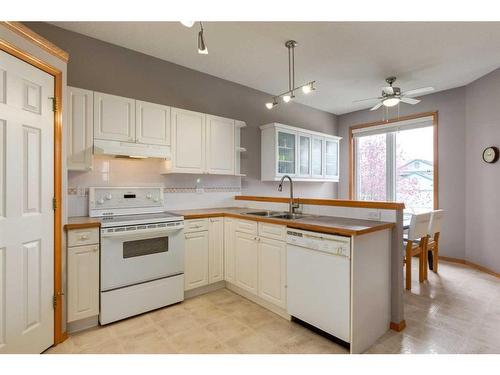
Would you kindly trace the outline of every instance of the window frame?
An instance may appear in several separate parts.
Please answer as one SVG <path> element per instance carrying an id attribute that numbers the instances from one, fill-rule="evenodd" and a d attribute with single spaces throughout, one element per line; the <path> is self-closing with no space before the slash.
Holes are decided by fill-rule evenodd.
<path id="1" fill-rule="evenodd" d="M 395 118 L 382 121 L 354 125 L 349 128 L 349 200 L 356 200 L 356 188 L 359 183 L 356 172 L 356 168 L 358 164 L 355 153 L 356 149 L 356 137 L 353 136 L 353 130 L 372 127 L 394 123 L 409 120 L 417 119 L 425 117 L 432 117 L 433 137 L 433 202 L 434 209 L 439 209 L 439 183 L 438 132 L 438 111 L 433 111 Z M 386 181 L 388 192 L 389 201 L 394 201 L 395 195 L 395 183 L 395 168 L 389 168 L 389 163 L 395 163 L 393 156 L 393 151 L 396 146 L 395 133 L 386 133 L 387 140 L 386 145 L 386 160 L 387 166 Z M 394 173 L 389 173 L 391 171 Z"/>

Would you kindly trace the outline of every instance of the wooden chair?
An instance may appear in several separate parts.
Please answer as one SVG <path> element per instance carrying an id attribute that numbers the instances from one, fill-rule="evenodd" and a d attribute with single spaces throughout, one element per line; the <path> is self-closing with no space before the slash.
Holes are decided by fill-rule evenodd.
<path id="1" fill-rule="evenodd" d="M 405 239 L 406 243 L 405 250 L 406 276 L 406 289 L 411 291 L 411 265 L 413 256 L 418 256 L 419 260 L 419 282 L 422 282 L 427 279 L 427 251 L 428 233 L 431 216 L 431 212 L 420 214 L 414 214 L 411 219 L 410 225 L 407 238 Z"/>
<path id="2" fill-rule="evenodd" d="M 428 234 L 429 238 L 427 244 L 429 267 L 434 273 L 438 273 L 439 247 L 439 240 L 442 220 L 444 215 L 444 210 L 440 209 L 441 210 L 436 210 L 431 213 L 431 217 L 429 225 Z"/>

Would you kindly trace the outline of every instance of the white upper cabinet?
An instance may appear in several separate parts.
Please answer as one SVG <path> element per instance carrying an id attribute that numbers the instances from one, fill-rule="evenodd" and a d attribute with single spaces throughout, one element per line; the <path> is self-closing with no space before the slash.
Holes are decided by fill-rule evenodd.
<path id="1" fill-rule="evenodd" d="M 96 92 L 94 92 L 94 139 L 121 141 L 130 142 L 135 142 L 136 129 L 135 108 L 135 100 L 128 98 L 112 95 Z"/>
<path id="2" fill-rule="evenodd" d="M 170 107 L 158 104 L 135 100 L 136 122 L 136 139 L 138 143 L 148 144 L 163 145 L 167 146 L 170 145 L 171 128 L 170 123 Z"/>
<path id="3" fill-rule="evenodd" d="M 206 149 L 205 145 L 206 131 L 206 114 L 175 108 L 171 108 L 171 115 L 172 137 L 172 154 L 171 167 L 167 172 L 188 173 L 200 174 L 205 173 L 205 155 Z"/>
<path id="4" fill-rule="evenodd" d="M 67 166 L 68 170 L 88 170 L 92 168 L 93 127 L 93 91 L 76 88 L 68 86 L 68 113 L 67 140 Z"/>
<path id="5" fill-rule="evenodd" d="M 235 175 L 235 120 L 211 115 L 207 115 L 206 120 L 206 150 L 207 172 L 210 174 L 220 174 Z"/>
<path id="6" fill-rule="evenodd" d="M 284 174 L 289 175 L 298 181 L 338 181 L 339 175 L 338 171 L 339 159 L 339 142 L 342 138 L 300 128 L 274 123 L 260 126 L 261 132 L 261 181 L 279 181 Z"/>

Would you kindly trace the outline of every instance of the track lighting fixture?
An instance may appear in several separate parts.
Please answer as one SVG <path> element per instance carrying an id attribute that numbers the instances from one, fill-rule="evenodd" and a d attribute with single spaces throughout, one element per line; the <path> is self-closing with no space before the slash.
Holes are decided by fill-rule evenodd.
<path id="1" fill-rule="evenodd" d="M 288 91 L 274 97 L 272 102 L 266 103 L 266 108 L 271 109 L 275 107 L 278 103 L 278 98 L 281 98 L 286 104 L 295 98 L 295 91 L 300 90 L 300 88 L 305 95 L 315 90 L 314 83 L 315 85 L 315 81 L 309 82 L 301 86 L 295 86 L 295 71 L 294 50 L 298 43 L 292 40 L 290 40 L 285 43 L 286 48 L 288 49 L 289 67 L 289 87 Z"/>
<path id="2" fill-rule="evenodd" d="M 200 30 L 198 34 L 198 53 L 201 54 L 208 54 L 208 50 L 204 39 L 204 31 L 203 26 L 201 20 L 200 23 Z"/>
<path id="3" fill-rule="evenodd" d="M 191 28 L 194 24 L 196 22 L 192 21 L 180 21 L 181 24 L 189 28 Z"/>

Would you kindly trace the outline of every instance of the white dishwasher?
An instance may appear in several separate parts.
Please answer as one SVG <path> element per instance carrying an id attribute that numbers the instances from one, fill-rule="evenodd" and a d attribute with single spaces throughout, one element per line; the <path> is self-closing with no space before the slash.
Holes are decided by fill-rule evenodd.
<path id="1" fill-rule="evenodd" d="M 350 344 L 350 266 L 351 242 L 350 237 L 346 237 L 319 233 L 295 229 L 287 229 L 287 310 L 291 316 L 340 339 Z"/>

